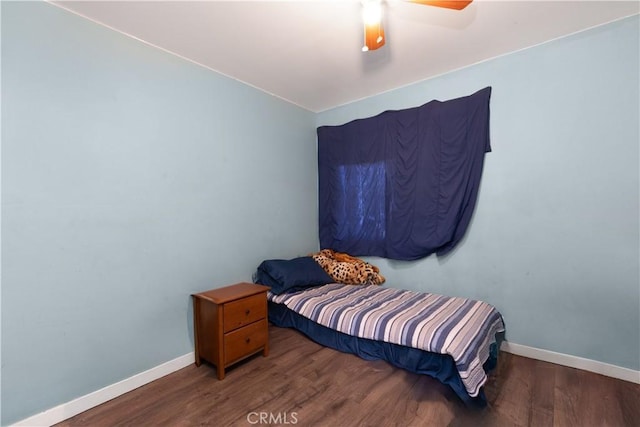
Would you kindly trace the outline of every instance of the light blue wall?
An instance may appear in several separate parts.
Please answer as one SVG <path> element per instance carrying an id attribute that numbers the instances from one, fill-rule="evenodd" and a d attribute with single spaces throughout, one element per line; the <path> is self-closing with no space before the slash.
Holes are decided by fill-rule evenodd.
<path id="1" fill-rule="evenodd" d="M 439 259 L 432 257 L 414 263 L 369 259 L 380 267 L 390 286 L 484 299 L 498 307 L 506 318 L 507 338 L 515 343 L 591 359 L 636 370 L 640 369 L 639 202 L 639 94 L 639 20 L 637 16 L 480 64 L 318 114 L 318 125 L 339 124 L 386 110 L 416 106 L 435 98 L 443 100 L 466 95 L 486 86 L 492 86 L 491 117 L 492 152 L 487 155 L 476 213 L 465 240 L 452 255 Z"/>
<path id="2" fill-rule="evenodd" d="M 191 293 L 247 279 L 264 258 L 297 256 L 317 249 L 317 181 L 314 114 L 44 3 L 2 2 L 2 426 L 86 394 L 192 351 Z"/>

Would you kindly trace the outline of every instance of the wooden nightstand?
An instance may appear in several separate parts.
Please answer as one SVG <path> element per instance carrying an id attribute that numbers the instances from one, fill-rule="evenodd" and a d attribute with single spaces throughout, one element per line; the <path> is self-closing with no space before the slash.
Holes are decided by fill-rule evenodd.
<path id="1" fill-rule="evenodd" d="M 195 364 L 200 367 L 202 358 L 216 365 L 218 379 L 224 379 L 226 367 L 254 354 L 261 351 L 264 357 L 269 353 L 268 340 L 267 299 L 266 294 L 270 287 L 249 283 L 240 283 L 224 287 L 192 295 L 194 306 Z"/>

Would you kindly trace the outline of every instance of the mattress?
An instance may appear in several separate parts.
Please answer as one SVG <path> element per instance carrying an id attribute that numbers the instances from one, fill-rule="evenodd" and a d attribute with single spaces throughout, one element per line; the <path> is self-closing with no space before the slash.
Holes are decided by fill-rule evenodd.
<path id="1" fill-rule="evenodd" d="M 354 286 L 338 284 L 328 284 L 299 291 L 277 295 L 269 293 L 270 308 L 269 317 L 271 322 L 279 326 L 295 327 L 322 344 L 339 350 L 357 354 L 366 359 L 382 359 L 409 371 L 430 375 L 449 385 L 466 402 L 485 402 L 481 387 L 486 383 L 488 370 L 495 365 L 498 346 L 496 341 L 504 330 L 502 315 L 493 307 L 482 301 L 376 286 Z"/>

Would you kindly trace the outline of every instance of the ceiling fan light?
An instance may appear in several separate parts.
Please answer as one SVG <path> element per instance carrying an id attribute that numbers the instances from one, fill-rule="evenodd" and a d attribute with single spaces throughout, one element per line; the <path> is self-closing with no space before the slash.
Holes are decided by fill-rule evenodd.
<path id="1" fill-rule="evenodd" d="M 381 47 L 385 44 L 384 39 L 384 31 L 382 23 L 382 7 L 381 0 L 362 0 L 363 10 L 364 34 L 364 46 L 361 51 L 365 52 L 375 50 Z"/>
<path id="2" fill-rule="evenodd" d="M 363 4 L 363 8 L 362 15 L 363 21 L 366 26 L 374 26 L 380 24 L 382 17 L 382 6 L 380 0 L 364 0 L 362 4 Z"/>

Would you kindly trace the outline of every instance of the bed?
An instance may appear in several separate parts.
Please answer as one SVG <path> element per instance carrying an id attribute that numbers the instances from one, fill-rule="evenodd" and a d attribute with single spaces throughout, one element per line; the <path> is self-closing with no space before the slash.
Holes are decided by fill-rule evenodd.
<path id="1" fill-rule="evenodd" d="M 501 314 L 491 305 L 481 301 L 412 291 L 377 285 L 347 285 L 333 282 L 311 258 L 304 257 L 291 260 L 265 260 L 258 269 L 254 281 L 272 287 L 268 294 L 269 306 L 269 321 L 276 326 L 295 328 L 322 345 L 341 351 L 355 354 L 367 360 L 384 360 L 399 368 L 433 377 L 450 387 L 468 405 L 487 405 L 483 387 L 487 380 L 487 374 L 497 363 L 499 342 L 504 331 L 504 324 Z"/>

